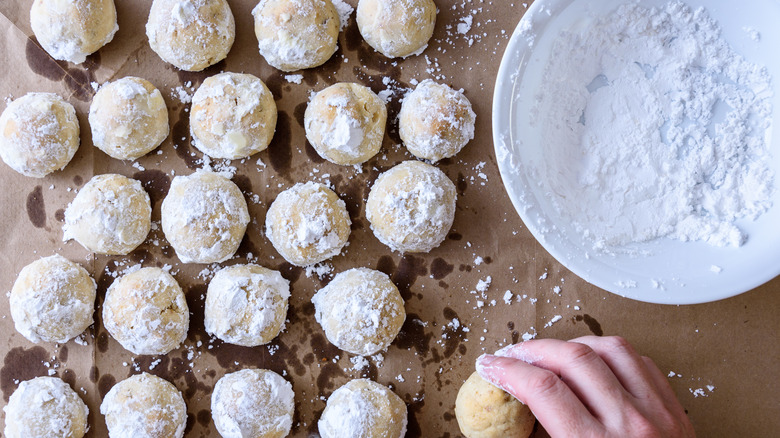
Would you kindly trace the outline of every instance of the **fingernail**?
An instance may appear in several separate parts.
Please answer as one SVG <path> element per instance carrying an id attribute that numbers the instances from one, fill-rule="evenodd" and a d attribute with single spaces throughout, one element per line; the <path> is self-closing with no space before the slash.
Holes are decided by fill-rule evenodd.
<path id="1" fill-rule="evenodd" d="M 488 354 L 484 354 L 476 359 L 475 367 L 477 372 L 484 380 L 500 389 L 505 390 L 501 384 L 497 375 L 496 375 L 499 370 L 498 368 L 494 366 L 496 361 L 500 360 L 500 357 Z"/>
<path id="2" fill-rule="evenodd" d="M 478 372 L 480 368 L 483 368 L 489 366 L 494 362 L 497 360 L 497 356 L 489 354 L 483 354 L 477 358 L 475 366 Z"/>
<path id="3" fill-rule="evenodd" d="M 477 358 L 475 365 L 476 370 L 481 377 L 486 380 L 491 380 L 497 368 L 496 363 L 500 358 L 496 356 L 488 354 L 484 354 Z"/>

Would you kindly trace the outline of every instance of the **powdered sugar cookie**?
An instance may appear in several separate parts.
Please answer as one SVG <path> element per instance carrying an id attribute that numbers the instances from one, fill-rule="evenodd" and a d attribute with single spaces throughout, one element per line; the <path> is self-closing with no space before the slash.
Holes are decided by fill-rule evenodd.
<path id="1" fill-rule="evenodd" d="M 326 62 L 336 52 L 340 21 L 338 13 L 330 0 L 260 0 L 252 12 L 255 24 L 255 33 L 258 40 L 259 52 L 271 66 L 286 72 L 316 67 Z"/>
<path id="2" fill-rule="evenodd" d="M 405 436 L 407 427 L 407 408 L 401 398 L 385 386 L 367 379 L 355 379 L 342 386 L 332 393 L 327 402 L 326 407 L 318 423 L 318 429 L 322 438 L 400 438 Z"/>
<path id="3" fill-rule="evenodd" d="M 305 266 L 318 263 L 339 254 L 348 240 L 351 222 L 344 202 L 331 190 L 321 183 L 309 182 L 304 184 L 299 183 L 279 194 L 267 212 L 266 221 L 266 234 L 277 251 L 289 262 L 298 266 Z"/>
<path id="4" fill-rule="evenodd" d="M 3 409 L 5 413 L 5 422 L 4 437 L 9 438 L 46 438 L 59 437 L 80 438 L 84 436 L 88 428 L 88 417 L 89 409 L 77 394 L 67 383 L 56 377 L 37 377 L 31 380 L 21 382 L 18 387 L 9 398 L 8 403 Z"/>
<path id="5" fill-rule="evenodd" d="M 389 58 L 404 57 L 420 53 L 426 48 L 434 30 L 437 10 L 433 0 L 359 0 L 357 8 L 357 23 L 361 34 L 368 44 L 376 50 Z"/>
<path id="6" fill-rule="evenodd" d="M 55 171 L 64 168 L 70 161 L 79 147 L 79 124 L 73 106 L 54 93 L 29 93 L 24 96 L 11 102 L 0 116 L 0 157 L 9 167 L 26 176 L 41 178 Z"/>
<path id="7" fill-rule="evenodd" d="M 108 155 L 114 158 L 124 160 L 134 160 L 150 152 L 159 146 L 169 134 L 169 121 L 167 107 L 159 90 L 147 80 L 129 76 L 101 86 L 93 98 L 90 108 L 88 118 L 91 130 L 93 144 Z"/>
<path id="8" fill-rule="evenodd" d="M 235 26 L 234 17 L 226 0 L 153 0 L 146 28 L 146 32 L 151 48 L 165 61 L 184 71 L 200 71 L 224 59 L 230 50 L 235 38 Z"/>
<path id="9" fill-rule="evenodd" d="M 207 78 L 193 95 L 190 122 L 190 128 L 193 139 L 193 145 L 206 154 L 215 158 L 235 159 L 248 157 L 267 148 L 274 134 L 277 118 L 277 108 L 272 94 L 261 80 L 253 75 L 226 72 Z"/>
<path id="10" fill-rule="evenodd" d="M 367 268 L 355 268 L 337 274 L 328 285 L 321 289 L 311 298 L 315 308 L 315 318 L 322 327 L 329 341 L 341 349 L 353 354 L 365 356 L 372 355 L 388 347 L 398 334 L 405 320 L 404 302 L 397 288 L 385 273 Z"/>
<path id="11" fill-rule="evenodd" d="M 102 313 L 103 322 L 106 329 L 124 348 L 135 354 L 144 355 L 153 355 L 166 354 L 180 345 L 186 338 L 189 325 L 189 312 L 184 294 L 178 283 L 168 272 L 156 267 L 147 267 L 127 274 L 115 280 L 107 290 Z"/>
<path id="12" fill-rule="evenodd" d="M 370 88 L 354 83 L 338 83 L 321 91 L 314 96 L 305 111 L 304 122 L 307 138 L 320 156 L 336 164 L 351 165 L 362 163 L 374 156 L 381 148 L 387 116 L 386 105 Z"/>
<path id="13" fill-rule="evenodd" d="M 535 417 L 528 407 L 509 394 L 484 380 L 475 371 L 462 385 L 457 395 L 455 406 L 455 412 L 459 427 L 466 438 L 496 438 L 511 437 L 526 438 L 530 436 L 535 424 Z"/>
<path id="14" fill-rule="evenodd" d="M 47 53 L 55 59 L 79 64 L 85 61 L 86 57 L 110 42 L 118 29 L 115 4 L 113 0 L 35 0 L 30 11 L 30 21 L 31 27 L 38 41 Z"/>
<path id="15" fill-rule="evenodd" d="M 282 438 L 288 435 L 292 426 L 294 410 L 294 392 L 290 383 L 275 372 L 263 369 L 244 369 L 224 376 L 216 383 L 211 399 L 212 418 L 218 431 L 222 437 L 238 438 L 245 437 L 268 438 Z"/>
<path id="16" fill-rule="evenodd" d="M 10 312 L 17 331 L 33 343 L 48 342 L 64 343 L 85 331 L 93 322 L 94 305 L 96 296 L 96 284 L 87 271 L 79 265 L 59 255 L 54 255 L 34 261 L 21 270 L 10 293 Z"/>
<path id="17" fill-rule="evenodd" d="M 205 325 L 206 331 L 228 343 L 250 347 L 268 343 L 279 334 L 283 327 L 286 318 L 290 293 L 289 281 L 283 278 L 280 273 L 254 264 L 228 266 L 218 272 L 209 283 L 205 305 Z"/>
<path id="18" fill-rule="evenodd" d="M 100 412 L 104 415 L 110 438 L 182 438 L 186 427 L 187 411 L 186 405 L 180 391 L 173 384 L 162 378 L 146 373 L 142 373 L 128 378 L 114 385 L 104 398 L 100 407 Z"/>
<path id="19" fill-rule="evenodd" d="M 457 195 L 454 184 L 442 171 L 431 165 L 417 161 L 406 161 L 381 174 L 371 188 L 366 205 L 366 216 L 376 237 L 391 249 L 402 252 L 428 252 L 439 245 L 445 238 L 453 222 Z"/>
<path id="20" fill-rule="evenodd" d="M 199 170 L 188 176 L 176 176 L 171 183 L 170 189 L 161 206 L 161 219 L 163 232 L 179 258 L 184 263 L 209 263 L 222 262 L 233 256 L 240 244 L 250 219 L 246 202 L 239 188 L 227 178 L 210 171 Z"/>
<path id="21" fill-rule="evenodd" d="M 423 80 L 415 89 L 404 98 L 399 115 L 399 134 L 408 150 L 417 157 L 435 162 L 443 158 L 451 157 L 458 153 L 474 136 L 476 116 L 468 99 L 459 91 L 454 90 L 446 85 L 437 83 L 431 80 Z"/>
<path id="22" fill-rule="evenodd" d="M 106 174 L 93 177 L 79 192 L 65 211 L 65 223 L 63 227 L 63 241 L 74 239 L 87 249 L 95 253 L 114 255 L 127 255 L 144 241 L 151 228 L 151 208 L 150 199 L 139 181 L 115 174 Z"/>

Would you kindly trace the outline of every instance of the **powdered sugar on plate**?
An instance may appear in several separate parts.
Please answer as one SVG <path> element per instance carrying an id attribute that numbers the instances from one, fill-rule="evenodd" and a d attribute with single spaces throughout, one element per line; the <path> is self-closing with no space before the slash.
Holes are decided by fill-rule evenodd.
<path id="1" fill-rule="evenodd" d="M 588 26 L 561 31 L 556 40 L 544 75 L 557 80 L 545 81 L 537 97 L 532 126 L 541 127 L 547 178 L 541 178 L 558 213 L 573 224 L 597 249 L 610 250 L 626 244 L 668 237 L 686 241 L 702 240 L 717 246 L 739 246 L 747 239 L 734 222 L 742 218 L 755 219 L 770 207 L 774 174 L 770 167 L 766 137 L 772 112 L 770 78 L 766 70 L 741 58 L 720 35 L 719 27 L 703 8 L 694 10 L 676 0 L 660 8 L 647 9 L 635 3 L 626 4 Z"/>

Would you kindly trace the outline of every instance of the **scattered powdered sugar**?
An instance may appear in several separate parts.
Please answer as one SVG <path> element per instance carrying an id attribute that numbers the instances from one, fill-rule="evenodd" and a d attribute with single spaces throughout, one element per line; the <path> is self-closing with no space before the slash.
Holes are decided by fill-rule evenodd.
<path id="1" fill-rule="evenodd" d="M 493 277 L 489 276 L 484 279 L 480 279 L 478 282 L 476 286 L 476 291 L 480 292 L 484 292 L 488 289 L 492 282 L 492 278 Z"/>
<path id="2" fill-rule="evenodd" d="M 298 84 L 302 84 L 301 83 L 303 79 L 303 75 L 301 74 L 292 74 L 288 75 L 283 76 L 287 82 Z"/>
<path id="3" fill-rule="evenodd" d="M 457 25 L 457 33 L 466 35 L 471 29 L 473 22 L 473 18 L 472 14 L 467 16 L 461 17 L 460 21 Z"/>
<path id="4" fill-rule="evenodd" d="M 329 275 L 334 270 L 333 266 L 327 263 L 323 262 L 318 264 L 310 265 L 306 266 L 304 271 L 307 278 L 311 278 L 313 276 L 317 276 L 318 279 L 322 279 Z"/>
<path id="5" fill-rule="evenodd" d="M 562 316 L 560 315 L 554 315 L 553 318 L 544 325 L 544 328 L 548 328 L 552 326 L 554 324 L 562 319 Z"/>
<path id="6" fill-rule="evenodd" d="M 192 98 L 195 91 L 194 87 L 192 85 L 191 81 L 188 81 L 186 84 L 171 88 L 171 95 L 173 98 L 178 100 L 182 103 L 187 104 L 192 102 Z"/>
<path id="7" fill-rule="evenodd" d="M 361 371 L 365 369 L 369 366 L 369 361 L 363 356 L 354 356 L 350 358 L 350 362 L 354 365 L 352 365 L 352 370 L 357 371 Z"/>
<path id="8" fill-rule="evenodd" d="M 710 392 L 711 393 L 715 390 L 715 386 L 711 385 L 706 385 L 706 389 L 707 391 L 705 393 L 705 388 L 689 388 L 689 392 L 695 397 L 693 398 L 704 397 L 708 397 Z"/>
<path id="9" fill-rule="evenodd" d="M 503 300 L 505 304 L 510 305 L 512 302 L 513 298 L 513 294 L 510 290 L 506 290 L 503 297 Z"/>
<path id="10" fill-rule="evenodd" d="M 351 14 L 354 12 L 354 8 L 349 4 L 341 0 L 331 0 L 338 13 L 340 21 L 340 25 L 339 32 L 348 26 Z"/>
<path id="11" fill-rule="evenodd" d="M 544 150 L 542 185 L 565 222 L 570 222 L 597 249 L 610 251 L 631 243 L 669 237 L 683 241 L 701 240 L 716 246 L 739 246 L 747 239 L 734 221 L 757 218 L 771 206 L 774 172 L 770 169 L 765 135 L 772 113 L 770 79 L 765 68 L 750 63 L 737 54 L 720 35 L 720 29 L 703 8 L 693 10 L 676 0 L 658 9 L 648 9 L 633 3 L 621 6 L 610 15 L 585 26 L 559 33 L 544 75 L 557 79 L 545 82 L 537 98 L 532 124 L 541 130 Z"/>
<path id="12" fill-rule="evenodd" d="M 238 168 L 230 164 L 230 160 L 220 160 L 212 161 L 212 158 L 205 154 L 200 159 L 196 160 L 196 164 L 200 164 L 202 166 L 201 170 L 204 171 L 213 172 L 227 179 L 232 179 L 235 175 Z"/>

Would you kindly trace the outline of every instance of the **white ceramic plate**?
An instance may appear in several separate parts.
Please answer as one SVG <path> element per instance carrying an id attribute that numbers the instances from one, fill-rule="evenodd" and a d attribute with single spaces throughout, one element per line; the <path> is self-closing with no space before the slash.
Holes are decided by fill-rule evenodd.
<path id="1" fill-rule="evenodd" d="M 665 238 L 635 245 L 635 249 L 647 255 L 612 255 L 594 252 L 591 245 L 564 223 L 536 184 L 529 180 L 531 175 L 540 171 L 533 163 L 539 159 L 542 147 L 539 134 L 529 127 L 528 119 L 534 95 L 544 77 L 543 72 L 549 56 L 551 44 L 560 31 L 583 17 L 585 9 L 605 14 L 628 0 L 537 0 L 529 7 L 510 40 L 498 73 L 493 104 L 493 132 L 497 158 L 503 181 L 510 198 L 527 227 L 548 252 L 567 268 L 590 283 L 615 294 L 641 301 L 666 304 L 691 304 L 715 301 L 743 293 L 772 279 L 780 273 L 780 139 L 768 131 L 776 176 L 772 207 L 755 221 L 738 221 L 737 225 L 749 236 L 741 247 L 716 247 L 700 242 L 683 242 Z M 772 126 L 780 126 L 780 57 L 776 53 L 780 40 L 780 0 L 753 0 L 746 2 L 727 0 L 686 0 L 690 7 L 704 6 L 721 27 L 723 36 L 735 50 L 751 62 L 765 65 L 771 74 L 774 93 Z M 658 6 L 665 4 L 667 0 L 641 0 L 643 6 Z M 759 41 L 752 40 L 745 27 L 756 29 L 761 36 Z"/>

